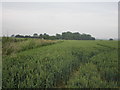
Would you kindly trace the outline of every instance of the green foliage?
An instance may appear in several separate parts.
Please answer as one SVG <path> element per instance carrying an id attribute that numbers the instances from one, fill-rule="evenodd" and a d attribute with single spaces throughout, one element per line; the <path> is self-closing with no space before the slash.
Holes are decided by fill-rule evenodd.
<path id="1" fill-rule="evenodd" d="M 97 65 L 97 67 L 100 73 L 101 77 L 102 78 L 109 82 L 112 81 L 117 82 L 118 80 L 118 55 L 116 54 L 118 54 L 117 50 L 114 50 L 110 52 L 105 52 L 97 55 L 91 58 L 91 62 Z"/>
<path id="2" fill-rule="evenodd" d="M 111 42 L 105 41 L 97 41 L 88 40 L 84 41 L 70 40 L 60 41 L 60 43 L 52 44 L 45 46 L 46 44 L 42 41 L 40 42 L 41 46 L 39 47 L 38 41 L 35 40 L 37 39 L 33 39 L 29 41 L 28 40 L 21 42 L 20 41 L 21 45 L 19 44 L 22 48 L 23 50 L 12 55 L 3 56 L 3 85 L 2 83 L 3 88 L 53 88 L 57 87 L 68 88 L 99 88 L 118 87 L 117 82 L 118 84 L 117 78 L 118 80 L 118 67 L 117 65 L 118 61 L 117 52 L 118 48 L 116 47 L 117 41 L 109 41 Z M 46 40 L 49 43 L 53 41 L 50 41 Z"/>
<path id="3" fill-rule="evenodd" d="M 74 88 L 72 87 L 81 88 L 95 88 L 104 87 L 105 86 L 105 82 L 103 82 L 100 78 L 100 76 L 95 65 L 91 63 L 88 63 L 84 65 L 81 65 L 78 72 L 76 76 L 70 80 L 69 79 L 68 86 L 70 88 Z"/>
<path id="4" fill-rule="evenodd" d="M 30 49 L 37 48 L 43 46 L 45 46 L 56 43 L 58 41 L 45 40 L 37 39 L 33 39 L 21 38 L 17 38 L 3 37 L 2 40 L 2 54 L 5 55 L 9 55 L 14 54 L 18 52 L 24 51 Z"/>
<path id="5" fill-rule="evenodd" d="M 62 39 L 69 40 L 95 40 L 95 38 L 88 34 L 83 34 L 85 33 L 81 34 L 78 32 L 73 33 L 68 31 L 67 32 L 63 32 L 61 36 L 61 34 L 56 34 L 56 36 L 51 36 L 45 33 L 43 34 L 38 35 L 37 33 L 34 33 L 33 36 L 28 35 L 30 36 L 26 35 L 24 36 L 22 35 L 17 35 L 14 37 L 21 38 L 38 38 L 50 40 Z M 13 37 L 13 36 L 14 35 L 10 36 Z"/>
<path id="6" fill-rule="evenodd" d="M 111 43 L 106 41 L 106 44 L 105 41 L 101 43 L 99 41 L 99 45 L 97 42 L 98 47 L 94 47 L 100 51 L 96 51 L 95 53 L 91 54 L 91 55 L 93 56 L 87 59 L 84 58 L 84 60 L 87 60 L 87 62 L 81 64 L 79 69 L 78 69 L 77 73 L 72 76 L 72 77 L 68 82 L 66 86 L 66 87 L 71 88 L 84 88 L 82 87 L 87 88 L 100 88 L 98 87 L 105 88 L 111 88 L 115 87 L 114 88 L 118 87 L 118 77 L 119 79 L 118 72 L 119 74 L 118 69 L 118 47 L 115 46 L 117 46 L 117 42 Z M 86 57 L 90 55 L 90 54 L 89 52 L 84 52 L 86 53 L 83 55 L 87 56 Z M 78 52 L 77 51 L 76 55 L 79 56 L 83 54 L 77 54 Z M 93 51 L 92 49 L 91 51 Z M 87 53 L 88 53 L 89 53 L 88 55 Z"/>
<path id="7" fill-rule="evenodd" d="M 0 89 L 2 88 L 2 42 L 1 41 L 2 41 L 0 37 Z"/>

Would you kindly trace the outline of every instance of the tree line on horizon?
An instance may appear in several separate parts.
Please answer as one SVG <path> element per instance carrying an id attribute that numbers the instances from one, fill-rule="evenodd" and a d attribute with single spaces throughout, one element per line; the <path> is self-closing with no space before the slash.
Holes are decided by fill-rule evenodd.
<path id="1" fill-rule="evenodd" d="M 68 31 L 66 32 L 61 33 L 63 34 L 58 34 L 51 36 L 48 34 L 46 33 L 37 35 L 39 34 L 35 33 L 34 32 L 33 36 L 27 35 L 23 36 L 25 35 L 19 35 L 21 34 L 15 35 L 11 35 L 11 37 L 22 38 L 38 38 L 42 39 L 55 40 L 60 40 L 58 39 L 67 40 L 95 40 L 95 37 L 93 37 L 89 34 L 83 34 L 85 33 L 81 34 L 78 32 L 73 33 Z"/>

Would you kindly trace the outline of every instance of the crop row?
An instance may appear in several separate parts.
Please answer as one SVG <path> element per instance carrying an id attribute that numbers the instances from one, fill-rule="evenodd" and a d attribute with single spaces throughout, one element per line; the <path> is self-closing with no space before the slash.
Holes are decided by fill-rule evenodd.
<path id="1" fill-rule="evenodd" d="M 112 47 L 111 51 L 107 52 L 107 51 L 102 52 L 90 58 L 88 62 L 86 63 L 82 63 L 80 67 L 77 72 L 73 75 L 67 83 L 66 87 L 69 88 L 100 88 L 98 87 L 105 88 L 114 88 L 112 87 L 117 88 L 118 86 L 118 77 L 119 79 L 118 70 L 118 53 L 116 49 L 114 51 Z"/>
<path id="2" fill-rule="evenodd" d="M 97 42 L 102 43 L 103 42 L 95 41 L 74 41 L 70 40 L 72 41 L 65 41 L 61 43 L 57 43 L 52 45 L 47 46 L 38 48 L 30 49 L 23 51 L 11 56 L 3 56 L 3 88 L 44 88 L 61 87 L 62 85 L 68 87 L 101 87 L 101 85 L 104 85 L 104 87 L 107 87 L 108 82 L 112 83 L 113 87 L 115 87 L 117 81 L 114 81 L 118 78 L 116 77 L 117 73 L 119 73 L 115 70 L 117 70 L 116 63 L 117 63 L 117 59 L 116 55 L 117 53 L 115 50 L 112 54 L 111 48 L 110 49 L 96 44 L 99 43 Z M 114 74 L 110 76 L 109 73 L 110 73 Z M 110 81 L 106 81 L 110 79 L 108 78 L 112 79 Z M 111 53 L 107 54 L 107 52 L 111 52 Z M 107 73 L 106 75 L 107 71 L 108 69 L 108 75 Z M 74 73 L 77 71 L 77 74 Z M 113 68 L 113 69 L 110 68 L 114 67 Z M 110 56 L 112 57 L 107 57 Z M 100 83 L 95 83 L 98 82 Z"/>

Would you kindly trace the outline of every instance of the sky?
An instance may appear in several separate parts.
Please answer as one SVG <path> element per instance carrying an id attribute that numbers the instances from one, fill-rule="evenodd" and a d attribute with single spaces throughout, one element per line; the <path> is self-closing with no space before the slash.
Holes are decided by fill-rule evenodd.
<path id="1" fill-rule="evenodd" d="M 68 31 L 75 32 L 84 33 L 89 34 L 97 38 L 103 39 L 114 38 L 118 38 L 118 3 L 116 2 L 3 2 L 2 5 L 2 34 L 5 35 L 19 34 L 26 35 L 31 35 L 35 33 L 41 34 L 46 33 L 50 35 L 54 35 L 57 33 L 62 34 L 60 33 Z"/>
<path id="2" fill-rule="evenodd" d="M 119 0 L 0 0 L 3 2 L 119 2 Z"/>

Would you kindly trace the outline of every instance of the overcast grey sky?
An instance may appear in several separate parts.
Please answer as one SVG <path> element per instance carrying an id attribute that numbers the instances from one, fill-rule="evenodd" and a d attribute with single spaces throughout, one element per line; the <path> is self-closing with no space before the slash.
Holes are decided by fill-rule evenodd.
<path id="1" fill-rule="evenodd" d="M 61 33 L 65 31 L 77 32 L 90 34 L 95 37 L 98 38 L 117 38 L 118 36 L 118 3 L 116 2 L 55 2 L 29 2 L 15 2 L 4 2 L 6 3 L 2 3 L 2 15 L 3 23 L 2 21 L 3 35 L 5 35 L 9 34 L 10 35 L 15 34 L 31 35 L 34 33 L 39 33 L 37 34 L 43 33 L 47 33 L 51 35 L 55 35 L 57 33 Z"/>

